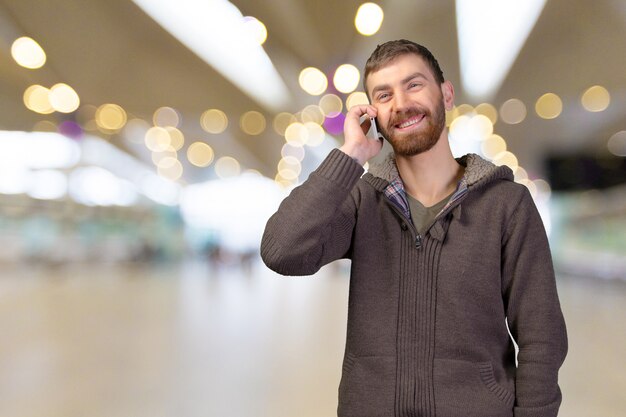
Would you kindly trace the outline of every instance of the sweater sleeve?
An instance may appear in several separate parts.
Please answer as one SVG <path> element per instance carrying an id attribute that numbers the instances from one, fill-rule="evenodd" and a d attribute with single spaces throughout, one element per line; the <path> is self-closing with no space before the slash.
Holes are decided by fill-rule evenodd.
<path id="1" fill-rule="evenodd" d="M 271 269 L 283 275 L 312 275 L 324 265 L 334 260 L 347 256 L 351 243 L 352 234 L 356 219 L 356 201 L 351 192 L 363 172 L 363 167 L 340 150 L 334 149 L 302 185 L 294 189 L 288 197 L 281 203 L 277 212 L 268 220 L 261 243 L 261 256 L 266 265 Z"/>
<path id="2" fill-rule="evenodd" d="M 549 245 L 540 216 L 528 190 L 524 187 L 522 197 L 515 210 L 504 234 L 502 257 L 503 289 L 509 327 L 512 335 L 519 347 L 516 377 L 516 399 L 514 411 L 515 417 L 556 417 L 561 401 L 561 394 L 558 384 L 558 371 L 564 360 L 567 350 L 567 338 L 565 324 L 559 302 Z"/>

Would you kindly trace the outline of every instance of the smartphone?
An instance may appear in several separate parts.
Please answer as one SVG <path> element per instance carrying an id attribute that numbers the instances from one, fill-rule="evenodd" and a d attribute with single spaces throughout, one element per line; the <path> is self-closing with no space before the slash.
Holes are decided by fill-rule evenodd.
<path id="1" fill-rule="evenodd" d="M 377 139 L 382 141 L 384 140 L 384 136 L 380 132 L 377 127 L 376 117 L 370 117 L 371 124 L 370 128 L 366 134 L 367 137 L 371 139 Z"/>

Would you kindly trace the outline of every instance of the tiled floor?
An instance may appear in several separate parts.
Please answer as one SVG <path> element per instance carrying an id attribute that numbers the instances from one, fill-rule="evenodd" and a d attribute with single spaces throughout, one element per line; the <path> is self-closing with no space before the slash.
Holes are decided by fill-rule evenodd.
<path id="1" fill-rule="evenodd" d="M 345 265 L 330 265 L 314 278 L 281 278 L 256 263 L 250 274 L 234 269 L 212 270 L 200 264 L 146 266 L 142 267 L 102 266 L 77 266 L 51 269 L 6 267 L 0 270 L 0 416 L 40 417 L 141 417 L 178 416 L 271 417 L 322 417 L 334 415 L 345 333 L 347 282 Z M 570 338 L 570 352 L 560 375 L 564 398 L 560 417 L 616 417 L 626 415 L 626 348 L 626 285 L 561 278 L 558 284 Z"/>

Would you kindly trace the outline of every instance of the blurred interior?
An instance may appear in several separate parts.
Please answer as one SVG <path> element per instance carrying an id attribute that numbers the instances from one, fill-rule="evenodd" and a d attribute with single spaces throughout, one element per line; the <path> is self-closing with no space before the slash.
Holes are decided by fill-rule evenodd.
<path id="1" fill-rule="evenodd" d="M 626 3 L 622 0 L 536 0 L 524 2 L 486 0 L 386 1 L 364 4 L 358 1 L 146 0 L 0 0 L 0 281 L 0 416 L 329 416 L 335 413 L 345 334 L 349 262 L 341 261 L 323 268 L 314 278 L 283 279 L 267 269 L 258 258 L 259 241 L 266 221 L 291 189 L 301 183 L 332 149 L 342 144 L 342 121 L 349 106 L 366 102 L 360 72 L 373 48 L 387 40 L 405 38 L 424 44 L 433 52 L 456 91 L 455 109 L 445 115 L 455 156 L 473 152 L 514 170 L 516 180 L 530 189 L 548 231 L 570 342 L 570 353 L 562 369 L 563 417 L 626 415 L 626 362 L 621 358 L 626 337 L 626 41 Z"/>

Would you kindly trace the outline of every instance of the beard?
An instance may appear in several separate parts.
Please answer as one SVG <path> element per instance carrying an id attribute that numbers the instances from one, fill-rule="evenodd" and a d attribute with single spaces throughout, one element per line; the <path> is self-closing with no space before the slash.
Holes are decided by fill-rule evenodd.
<path id="1" fill-rule="evenodd" d="M 396 155 L 403 156 L 413 156 L 427 151 L 434 147 L 438 141 L 445 126 L 445 111 L 443 97 L 437 104 L 432 113 L 429 109 L 422 107 L 413 107 L 402 113 L 398 114 L 390 120 L 386 127 L 379 127 L 384 136 L 390 143 Z M 389 133 L 393 131 L 395 125 L 414 116 L 423 115 L 422 123 L 426 126 L 422 126 L 420 131 L 402 134 L 393 135 Z"/>

